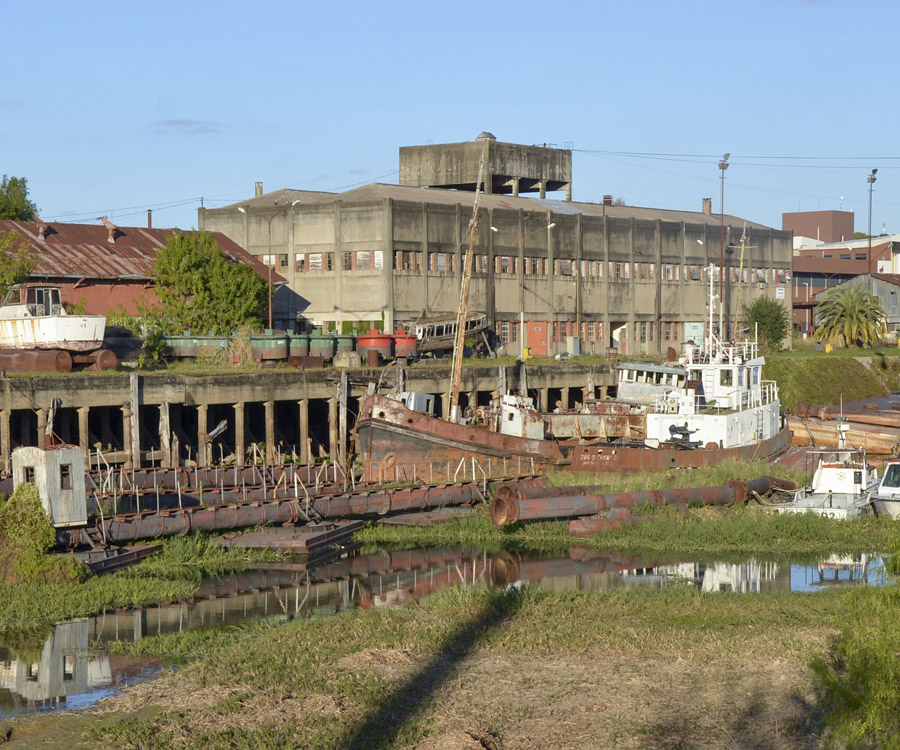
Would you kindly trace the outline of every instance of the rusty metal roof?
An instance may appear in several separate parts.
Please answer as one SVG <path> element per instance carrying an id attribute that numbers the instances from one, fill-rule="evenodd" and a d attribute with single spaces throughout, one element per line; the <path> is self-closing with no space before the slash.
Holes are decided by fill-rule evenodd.
<path id="1" fill-rule="evenodd" d="M 152 276 L 152 266 L 158 249 L 166 245 L 168 238 L 181 230 L 173 229 L 127 227 L 75 224 L 11 221 L 0 221 L 0 236 L 13 231 L 38 252 L 39 262 L 31 275 L 39 277 L 97 278 L 148 282 Z M 249 265 L 260 275 L 268 278 L 268 267 L 220 232 L 211 232 L 224 256 L 231 261 Z M 273 271 L 272 278 L 276 283 L 286 280 Z M 109 240 L 111 230 L 114 242 Z"/>

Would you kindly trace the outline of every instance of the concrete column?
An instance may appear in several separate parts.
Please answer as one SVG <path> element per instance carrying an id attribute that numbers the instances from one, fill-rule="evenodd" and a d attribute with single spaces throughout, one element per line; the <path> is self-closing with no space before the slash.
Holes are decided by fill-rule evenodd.
<path id="1" fill-rule="evenodd" d="M 11 410 L 5 409 L 0 412 L 0 454 L 2 454 L 2 462 L 3 470 L 7 473 L 11 473 Z"/>
<path id="2" fill-rule="evenodd" d="M 208 405 L 204 403 L 197 406 L 198 425 L 197 444 L 197 462 L 199 466 L 208 466 L 210 463 L 210 446 L 207 440 L 208 428 Z"/>
<path id="3" fill-rule="evenodd" d="M 472 391 L 467 394 L 468 404 L 473 410 L 477 408 L 478 402 L 478 391 Z"/>
<path id="4" fill-rule="evenodd" d="M 307 464 L 311 459 L 309 447 L 309 399 L 302 399 L 298 401 L 299 411 L 299 429 L 300 451 L 300 461 Z"/>
<path id="5" fill-rule="evenodd" d="M 274 459 L 275 453 L 275 404 L 274 400 L 269 400 L 265 402 L 265 430 L 266 452 L 266 459 L 267 463 L 271 463 Z"/>
<path id="6" fill-rule="evenodd" d="M 122 428 L 123 440 L 123 447 L 126 458 L 123 468 L 134 468 L 132 461 L 132 438 L 130 426 L 131 410 L 130 406 L 124 406 L 120 408 L 122 416 L 123 430 Z"/>
<path id="7" fill-rule="evenodd" d="M 385 312 L 385 332 L 392 332 L 396 330 L 395 321 L 394 276 L 393 235 L 393 222 L 392 199 L 386 198 L 384 202 L 384 228 L 383 232 L 384 238 L 383 274 L 385 282 L 386 303 Z M 427 278 L 427 243 L 423 253 L 423 261 L 426 265 L 423 269 L 423 276 Z"/>
<path id="8" fill-rule="evenodd" d="M 233 405 L 234 413 L 235 437 L 235 461 L 237 466 L 243 466 L 245 461 L 246 453 L 245 409 L 245 402 L 240 402 Z"/>
<path id="9" fill-rule="evenodd" d="M 329 454 L 332 460 L 337 460 L 339 449 L 339 425 L 338 402 L 337 398 L 330 398 L 328 401 L 329 413 L 328 417 L 329 437 Z"/>
<path id="10" fill-rule="evenodd" d="M 572 188 L 571 183 L 567 183 L 565 187 L 565 192 L 566 198 L 564 199 L 568 202 L 572 202 Z"/>
<path id="11" fill-rule="evenodd" d="M 539 195 L 540 199 L 546 199 L 546 188 L 547 184 L 545 180 L 541 180 L 539 183 Z"/>
<path id="12" fill-rule="evenodd" d="M 48 443 L 46 432 L 47 415 L 47 411 L 42 409 L 36 410 L 37 420 L 37 445 L 44 448 Z"/>
<path id="13" fill-rule="evenodd" d="M 170 405 L 168 401 L 163 401 L 159 406 L 159 423 L 158 432 L 160 440 L 160 450 L 162 455 L 160 463 L 161 467 L 172 467 L 176 465 L 176 461 L 172 455 L 172 433 L 170 413 Z"/>
<path id="14" fill-rule="evenodd" d="M 341 201 L 339 200 L 334 203 L 334 214 L 333 231 L 334 235 L 333 250 L 333 278 L 334 282 L 332 296 L 339 316 L 345 316 L 343 302 L 343 285 L 342 281 L 343 273 L 342 224 L 341 213 Z"/>
<path id="15" fill-rule="evenodd" d="M 423 307 L 427 316 L 431 314 L 431 301 L 429 295 L 429 270 L 430 268 L 428 246 L 428 227 L 429 223 L 428 210 L 428 203 L 424 201 L 422 205 L 421 222 L 420 247 L 423 255 L 423 268 L 422 279 Z"/>
<path id="16" fill-rule="evenodd" d="M 564 410 L 569 408 L 570 388 L 568 387 L 561 387 L 561 408 Z"/>
<path id="17" fill-rule="evenodd" d="M 548 412 L 549 392 L 549 388 L 538 388 L 539 400 L 539 407 L 540 411 L 544 412 Z"/>
<path id="18" fill-rule="evenodd" d="M 512 197 L 519 197 L 520 187 L 520 179 L 515 177 L 511 179 L 512 185 Z"/>
<path id="19" fill-rule="evenodd" d="M 90 467 L 90 455 L 91 447 L 89 443 L 89 407 L 81 407 L 77 408 L 78 422 L 79 445 L 84 451 L 85 460 L 84 461 L 86 469 Z"/>

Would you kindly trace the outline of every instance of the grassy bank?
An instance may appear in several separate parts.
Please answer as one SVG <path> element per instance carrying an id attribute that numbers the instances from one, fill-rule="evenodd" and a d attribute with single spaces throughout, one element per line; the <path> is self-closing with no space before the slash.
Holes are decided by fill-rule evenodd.
<path id="1" fill-rule="evenodd" d="M 641 588 L 613 593 L 524 590 L 491 591 L 479 586 L 439 593 L 426 606 L 353 613 L 332 620 L 299 622 L 280 628 L 249 628 L 228 636 L 190 632 L 133 646 L 200 659 L 154 689 L 139 690 L 113 704 L 124 712 L 142 711 L 142 718 L 99 718 L 88 737 L 104 745 L 148 748 L 253 748 L 534 747 L 663 747 L 727 746 L 729 738 L 755 731 L 770 739 L 767 747 L 810 747 L 821 727 L 803 720 L 815 712 L 806 663 L 827 654 L 826 643 L 851 610 L 839 591 L 806 596 L 705 594 L 686 588 Z M 481 745 L 440 744 L 460 730 Z"/>
<path id="2" fill-rule="evenodd" d="M 25 629 L 40 631 L 63 619 L 92 615 L 107 609 L 122 607 L 137 607 L 160 602 L 175 602 L 190 597 L 204 577 L 243 567 L 250 562 L 272 560 L 276 558 L 274 553 L 225 548 L 209 544 L 209 535 L 195 534 L 190 537 L 163 540 L 161 553 L 132 568 L 110 575 L 89 578 L 83 582 L 23 582 L 0 586 L 0 632 Z"/>
<path id="3" fill-rule="evenodd" d="M 900 390 L 900 359 L 897 355 L 897 350 L 871 350 L 867 351 L 842 349 L 830 353 L 801 350 L 797 352 L 783 352 L 766 356 L 765 377 L 778 383 L 782 406 L 787 409 L 794 409 L 799 401 L 829 405 L 862 399 Z"/>

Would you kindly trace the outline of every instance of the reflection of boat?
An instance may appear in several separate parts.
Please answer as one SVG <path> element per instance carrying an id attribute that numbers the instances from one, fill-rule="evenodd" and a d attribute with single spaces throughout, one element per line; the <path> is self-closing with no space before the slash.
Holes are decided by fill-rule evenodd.
<path id="1" fill-rule="evenodd" d="M 832 518 L 847 519 L 872 513 L 870 495 L 878 488 L 878 475 L 875 467 L 869 467 L 865 450 L 846 446 L 844 438 L 846 430 L 840 433 L 841 437 L 839 447 L 807 452 L 818 461 L 810 485 L 797 491 L 791 501 L 769 506 L 772 511 L 782 513 L 814 513 Z"/>

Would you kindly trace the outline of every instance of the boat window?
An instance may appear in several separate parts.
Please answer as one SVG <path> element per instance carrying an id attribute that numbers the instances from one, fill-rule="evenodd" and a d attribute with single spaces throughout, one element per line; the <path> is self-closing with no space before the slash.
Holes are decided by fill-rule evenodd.
<path id="1" fill-rule="evenodd" d="M 742 367 L 738 368 L 738 384 L 739 386 L 743 386 L 744 378 L 744 369 L 745 368 Z"/>
<path id="2" fill-rule="evenodd" d="M 8 291 L 4 303 L 7 305 L 22 304 L 23 302 L 22 298 L 23 288 L 19 287 L 14 287 Z"/>
<path id="3" fill-rule="evenodd" d="M 882 485 L 888 487 L 900 487 L 900 464 L 896 463 L 892 463 L 887 466 L 882 482 Z"/>
<path id="4" fill-rule="evenodd" d="M 723 369 L 720 374 L 720 385 L 729 386 L 733 384 L 733 371 L 730 369 Z"/>

